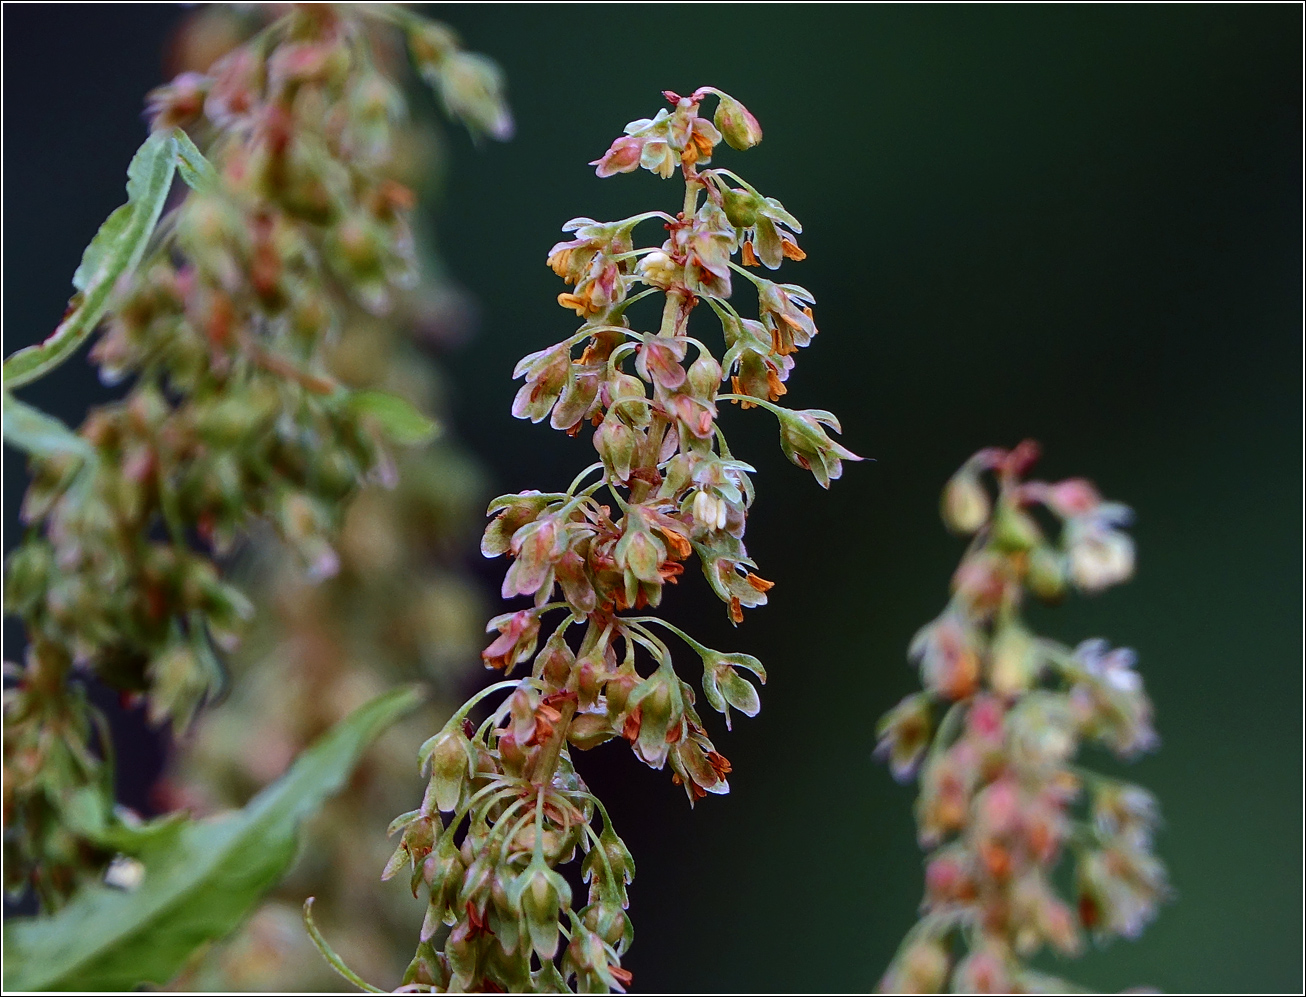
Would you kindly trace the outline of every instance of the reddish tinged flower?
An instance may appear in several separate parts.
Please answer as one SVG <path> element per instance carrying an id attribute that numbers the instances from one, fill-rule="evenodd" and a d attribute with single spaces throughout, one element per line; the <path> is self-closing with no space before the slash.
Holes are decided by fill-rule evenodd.
<path id="1" fill-rule="evenodd" d="M 500 634 L 481 654 L 487 667 L 499 669 L 507 673 L 518 663 L 528 658 L 534 653 L 538 638 L 540 623 L 538 614 L 531 609 L 494 618 L 487 627 L 487 632 L 497 629 Z"/>
<path id="2" fill-rule="evenodd" d="M 932 729 L 929 698 L 922 694 L 915 694 L 906 697 L 880 721 L 878 729 L 879 740 L 875 754 L 877 758 L 888 761 L 895 781 L 906 783 L 913 778 L 928 746 Z"/>
<path id="3" fill-rule="evenodd" d="M 611 147 L 600 159 L 593 161 L 589 164 L 597 167 L 596 174 L 602 179 L 618 173 L 632 172 L 639 167 L 644 143 L 643 139 L 632 136 L 622 136 L 614 141 Z"/>
<path id="4" fill-rule="evenodd" d="M 514 375 L 526 379 L 514 400 L 513 413 L 577 435 L 589 421 L 600 462 L 585 469 L 562 494 L 521 493 L 496 500 L 482 546 L 486 555 L 512 554 L 501 593 L 534 597 L 537 607 L 491 621 L 500 634 L 483 654 L 487 664 L 505 671 L 534 655 L 531 674 L 479 730 L 467 727 L 472 765 L 441 789 L 468 806 L 440 840 L 460 838 L 465 865 L 454 899 L 432 888 L 428 941 L 442 918 L 455 922 L 440 961 L 427 957 L 418 967 L 447 990 L 617 990 L 631 981 L 617 960 L 631 940 L 626 891 L 634 866 L 609 827 L 592 849 L 595 809 L 579 806 L 573 754 L 621 735 L 645 765 L 672 768 L 672 782 L 683 786 L 690 802 L 729 791 L 730 762 L 710 742 L 657 625 L 684 639 L 703 657 L 703 693 L 731 726 L 731 708 L 751 717 L 761 709 L 757 688 L 739 673 L 746 669 L 765 682 L 765 670 L 756 658 L 710 650 L 656 618 L 621 615 L 628 609 L 656 605 L 696 552 L 710 584 L 738 624 L 746 608 L 765 604 L 774 583 L 755 573 L 742 541 L 753 493 L 749 466 L 732 458 L 715 416 L 723 379 L 729 375 L 738 393 L 779 416 L 783 452 L 826 486 L 854 455 L 829 437 L 838 420 L 823 410 L 793 412 L 777 405 L 797 349 L 812 339 L 811 295 L 796 286 L 761 282 L 759 319 L 742 319 L 728 302 L 741 228 L 715 174 L 699 174 L 724 136 L 698 112 L 701 97 L 718 94 L 717 119 L 737 149 L 757 144 L 761 130 L 746 109 L 719 91 L 701 90 L 690 98 L 668 93 L 673 108 L 634 122 L 594 165 L 599 176 L 644 169 L 686 179 L 686 206 L 676 219 L 656 210 L 608 224 L 577 217 L 563 228 L 575 237 L 552 246 L 546 262 L 570 287 L 558 299 L 586 322 L 577 334 L 521 360 Z M 748 225 L 768 262 L 803 256 L 791 236 L 799 226 L 776 202 L 759 196 Z M 627 290 L 634 281 L 666 295 L 660 327 L 644 332 L 626 312 Z M 687 337 L 692 310 L 706 301 L 721 321 L 729 353 L 720 361 L 708 343 Z M 590 905 L 576 913 L 556 871 L 581 847 L 590 851 L 582 867 Z M 559 586 L 568 614 L 536 656 L 540 617 Z M 663 245 L 634 248 L 633 229 L 653 217 L 666 222 Z M 978 765 L 975 751 L 954 758 L 972 782 Z M 553 962 L 563 924 L 571 937 L 560 964 Z M 611 494 L 619 513 L 595 500 L 601 487 Z M 510 819 L 518 829 L 506 844 L 498 830 Z M 647 654 L 658 664 L 648 676 L 636 663 Z M 576 650 L 566 631 L 584 629 Z M 439 61 L 440 45 L 432 40 L 429 61 Z"/>
<path id="5" fill-rule="evenodd" d="M 709 92 L 717 95 L 719 99 L 714 118 L 714 123 L 731 148 L 742 151 L 757 145 L 762 139 L 762 129 L 757 120 L 742 103 L 718 90 L 711 88 L 703 88 L 693 96 L 698 99 Z"/>
<path id="6" fill-rule="evenodd" d="M 1125 521 L 1125 507 L 1102 501 L 1091 484 L 1076 478 L 1053 485 L 1021 481 L 1038 453 L 1028 441 L 1012 451 L 980 450 L 947 485 L 942 512 L 950 528 L 974 537 L 954 578 L 950 608 L 918 634 L 910 650 L 932 695 L 953 700 L 928 750 L 917 811 L 921 843 L 928 848 L 952 838 L 932 856 L 927 867 L 923 927 L 947 943 L 958 933 L 970 951 L 935 989 L 968 992 L 1070 990 L 1069 985 L 1028 970 L 1018 961 L 1047 945 L 1068 956 L 1082 949 L 1081 926 L 1099 937 L 1137 934 L 1167 894 L 1164 868 L 1151 852 L 1151 831 L 1157 820 L 1155 801 L 1140 788 L 1068 768 L 1083 739 L 1125 756 L 1154 745 L 1155 739 L 1133 652 L 1093 639 L 1072 650 L 1032 634 L 1018 616 L 1024 592 L 1059 595 L 1062 587 L 1052 547 L 1024 508 L 1039 503 L 1064 522 L 1061 541 L 1072 553 L 1085 543 L 1131 544 L 1116 528 Z M 927 693 L 890 711 L 882 723 L 886 747 L 905 765 L 928 712 Z M 1077 912 L 1050 885 L 1073 826 L 1075 830 L 1078 896 Z M 1080 558 L 1096 559 L 1080 588 L 1100 587 L 1123 573 L 1119 561 L 1096 550 Z M 914 985 L 904 952 L 896 958 L 881 985 L 905 990 Z M 1074 816 L 1084 785 L 1091 795 L 1091 824 Z M 984 470 L 996 471 L 998 497 L 992 503 L 979 477 Z M 963 922 L 976 930 L 957 932 Z"/>
<path id="7" fill-rule="evenodd" d="M 809 346 L 817 331 L 810 306 L 814 299 L 810 292 L 800 286 L 789 284 L 778 284 L 768 281 L 758 281 L 759 306 L 761 321 L 771 337 L 774 352 L 783 356 L 793 353 L 799 348 Z"/>

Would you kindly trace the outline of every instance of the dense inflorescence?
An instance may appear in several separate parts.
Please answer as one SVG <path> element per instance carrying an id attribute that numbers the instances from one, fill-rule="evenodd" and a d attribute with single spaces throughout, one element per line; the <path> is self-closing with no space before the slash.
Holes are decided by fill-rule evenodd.
<path id="1" fill-rule="evenodd" d="M 72 678 L 83 669 L 126 696 L 144 696 L 151 721 L 182 725 L 224 682 L 218 651 L 232 649 L 253 609 L 247 597 L 221 577 L 217 561 L 258 519 L 271 522 L 315 578 L 331 577 L 341 563 L 334 542 L 344 501 L 366 480 L 393 480 L 394 461 L 383 430 L 393 430 L 397 398 L 342 387 L 328 369 L 328 350 L 353 323 L 389 313 L 415 279 L 411 190 L 394 179 L 390 161 L 406 110 L 400 89 L 378 68 L 376 49 L 398 23 L 420 74 L 436 85 L 449 109 L 475 128 L 503 137 L 511 127 L 491 65 L 459 49 L 451 32 L 395 8 L 299 4 L 204 73 L 186 73 L 150 96 L 149 115 L 156 136 L 184 128 L 213 163 L 214 179 L 164 216 L 143 261 L 115 291 L 105 328 L 91 355 L 106 382 L 135 379 L 123 401 L 93 410 L 79 432 L 92 454 L 36 459 L 22 513 L 30 532 L 7 566 L 6 609 L 24 617 L 31 649 L 5 701 L 6 886 L 13 891 L 33 885 L 47 908 L 59 905 L 82 880 L 98 876 L 131 829 L 115 808 L 106 738 L 90 748 L 96 719 Z"/>
<path id="2" fill-rule="evenodd" d="M 600 461 L 583 470 L 564 493 L 523 492 L 495 499 L 481 549 L 488 556 L 511 556 L 501 594 L 533 603 L 490 621 L 497 636 L 481 657 L 505 674 L 530 661 L 530 676 L 495 683 L 468 702 L 420 752 L 432 775 L 423 804 L 391 826 L 403 834 L 385 877 L 411 863 L 413 892 L 426 883 L 430 905 L 405 985 L 421 989 L 607 992 L 630 983 L 619 962 L 632 937 L 626 889 L 635 872 L 631 856 L 574 766 L 572 752 L 624 737 L 640 760 L 658 770 L 668 765 L 690 801 L 728 791 L 729 761 L 715 749 L 657 625 L 686 643 L 701 658 L 706 702 L 729 720 L 731 707 L 751 717 L 759 711 L 758 693 L 741 670 L 766 680 L 762 664 L 751 655 L 711 650 L 655 616 L 622 614 L 658 605 L 693 553 L 735 624 L 747 609 L 765 604 L 772 584 L 755 573 L 742 539 L 753 494 L 749 466 L 732 456 L 716 419 L 722 400 L 767 409 L 779 419 L 783 452 L 825 485 L 842 473 L 841 460 L 859 459 L 828 436 L 839 424 L 829 412 L 780 407 L 796 352 L 817 334 L 808 290 L 766 279 L 756 270 L 803 258 L 797 219 L 728 170 L 708 166 L 721 140 L 742 151 L 761 141 L 761 128 L 742 104 L 717 90 L 704 88 L 687 97 L 666 93 L 671 109 L 631 123 L 595 165 L 600 177 L 643 167 L 667 179 L 679 172 L 686 188 L 681 212 L 650 211 L 611 223 L 577 218 L 563 226 L 574 237 L 553 247 L 546 262 L 572 288 L 557 299 L 585 322 L 573 336 L 522 359 L 515 374 L 526 379 L 513 404 L 513 414 L 576 435 L 589 422 Z M 690 314 L 702 303 L 719 319 L 725 346 L 721 359 L 688 332 Z M 655 333 L 632 328 L 626 309 L 643 297 L 664 294 L 661 324 Z M 589 896 L 581 906 L 558 869 L 579 857 Z M 668 235 L 661 245 L 636 248 L 635 229 L 644 221 L 660 221 Z M 757 293 L 758 318 L 744 318 L 730 301 L 740 281 Z M 478 728 L 467 718 L 489 693 L 511 691 Z M 712 121 L 700 115 L 700 103 L 712 95 L 718 102 Z M 563 618 L 546 637 L 542 620 L 554 611 Z"/>
<path id="3" fill-rule="evenodd" d="M 225 656 L 232 692 L 214 709 L 205 709 L 170 759 L 168 775 L 153 791 L 166 807 L 207 815 L 243 805 L 286 771 L 292 760 L 365 701 L 399 684 L 421 681 L 432 691 L 422 707 L 400 720 L 362 757 L 355 776 L 303 830 L 303 856 L 236 934 L 209 949 L 172 988 L 226 991 L 331 990 L 341 983 L 300 924 L 303 898 L 314 895 L 314 920 L 329 937 L 347 937 L 350 963 L 368 978 L 398 977 L 412 956 L 407 929 L 421 904 L 401 891 L 377 888 L 375 870 L 390 855 L 387 841 L 376 833 L 375 816 L 405 810 L 421 781 L 411 764 L 412 749 L 460 703 L 469 671 L 478 668 L 486 601 L 465 570 L 468 543 L 479 533 L 479 515 L 488 496 L 478 464 L 447 432 L 433 444 L 396 453 L 397 486 L 368 482 L 347 502 L 334 543 L 340 570 L 327 580 L 311 580 L 272 530 L 262 528 L 226 573 L 261 610 L 236 652 Z M 414 110 L 392 136 L 386 176 L 413 190 L 418 202 L 411 218 L 419 281 L 385 315 L 354 314 L 328 350 L 328 372 L 349 388 L 391 391 L 438 418 L 448 410 L 447 374 L 439 360 L 473 330 L 475 309 L 446 273 L 428 206 L 439 198 L 443 172 L 432 168 L 461 146 L 431 115 Z M 253 33 L 239 9 L 217 3 L 199 8 L 189 17 L 173 51 L 199 51 L 204 61 L 177 67 L 201 71 Z M 405 77 L 406 52 L 397 44 L 374 51 L 379 72 L 414 92 L 418 82 Z"/>
<path id="4" fill-rule="evenodd" d="M 1046 945 L 1067 957 L 1081 951 L 1085 931 L 1099 941 L 1138 935 L 1168 892 L 1165 870 L 1151 849 L 1159 814 L 1156 801 L 1146 790 L 1074 764 L 1081 744 L 1098 745 L 1125 760 L 1156 746 L 1151 707 L 1131 651 L 1095 638 L 1071 648 L 1031 632 L 1020 615 L 1027 595 L 1056 603 L 1071 589 L 1091 594 L 1127 580 L 1135 568 L 1133 541 L 1120 529 L 1131 520 L 1128 507 L 1103 500 L 1090 482 L 1074 478 L 1051 484 L 1023 479 L 1039 450 L 1029 441 L 1010 451 L 989 448 L 974 455 L 946 485 L 942 514 L 950 529 L 973 538 L 952 582 L 953 596 L 945 612 L 916 635 L 910 653 L 920 667 L 924 691 L 908 696 L 881 720 L 879 750 L 900 782 L 920 777 L 917 817 L 921 846 L 929 851 L 922 913 L 880 984 L 889 992 L 1065 992 L 1073 986 L 1030 969 L 1025 962 Z M 1060 896 L 1058 871 L 1066 854 L 1073 858 L 1073 905 Z M 1035 510 L 1060 526 L 1056 540 L 1039 524 Z M 980 479 L 991 470 L 998 481 L 995 502 Z"/>

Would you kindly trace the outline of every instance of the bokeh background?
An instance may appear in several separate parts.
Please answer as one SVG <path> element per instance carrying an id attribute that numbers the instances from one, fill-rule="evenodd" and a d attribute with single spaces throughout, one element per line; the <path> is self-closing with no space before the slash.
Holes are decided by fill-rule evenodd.
<path id="1" fill-rule="evenodd" d="M 937 521 L 940 485 L 975 448 L 1039 439 L 1046 476 L 1085 475 L 1136 509 L 1140 567 L 1134 583 L 1038 617 L 1042 628 L 1072 643 L 1095 635 L 1138 648 L 1164 745 L 1129 771 L 1161 797 L 1167 824 L 1159 841 L 1178 894 L 1143 937 L 1056 969 L 1098 989 L 1146 983 L 1168 991 L 1293 992 L 1302 988 L 1302 133 L 1301 10 L 1298 6 L 996 7 L 723 6 L 666 4 L 633 6 L 439 5 L 431 9 L 506 69 L 519 134 L 505 147 L 454 141 L 436 224 L 450 271 L 480 302 L 479 334 L 452 357 L 455 428 L 503 491 L 561 486 L 593 456 L 587 443 L 510 419 L 513 360 L 561 338 L 574 323 L 553 301 L 561 285 L 542 263 L 564 220 L 674 207 L 675 187 L 644 173 L 598 182 L 589 166 L 628 120 L 655 112 L 661 90 L 716 85 L 745 101 L 766 130 L 759 149 L 720 158 L 803 219 L 808 260 L 791 273 L 816 294 L 821 337 L 802 355 L 786 401 L 839 413 L 848 446 L 867 456 L 826 494 L 778 453 L 773 420 L 758 411 L 725 416 L 736 453 L 759 469 L 749 548 L 778 588 L 734 631 L 700 577 L 688 575 L 666 600 L 670 617 L 714 646 L 758 653 L 771 671 L 761 716 L 713 734 L 734 764 L 732 795 L 687 808 L 682 791 L 611 744 L 580 761 L 635 855 L 635 988 L 646 991 L 862 991 L 872 988 L 913 917 L 922 882 L 910 811 L 912 795 L 871 759 L 876 718 L 917 683 L 904 658 L 910 635 L 941 608 L 960 548 Z M 141 95 L 162 79 L 161 53 L 181 6 L 32 4 L 4 8 L 4 352 L 45 336 L 61 315 L 80 250 L 122 195 L 125 165 L 144 134 Z M 105 391 L 80 359 L 24 396 L 73 422 Z M 158 742 L 139 730 L 123 793 L 145 805 Z M 5 453 L 6 551 L 14 540 L 23 464 Z M 493 592 L 500 564 L 474 566 Z M 21 640 L 8 624 L 6 657 Z"/>

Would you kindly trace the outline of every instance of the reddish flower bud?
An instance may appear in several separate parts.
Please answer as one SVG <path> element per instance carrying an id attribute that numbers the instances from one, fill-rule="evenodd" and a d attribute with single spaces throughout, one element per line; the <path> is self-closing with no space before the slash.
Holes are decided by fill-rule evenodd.
<path id="1" fill-rule="evenodd" d="M 589 163 L 596 166 L 596 174 L 602 179 L 618 173 L 632 172 L 639 167 L 645 139 L 633 136 L 622 136 L 614 141 L 611 146 L 601 158 Z"/>

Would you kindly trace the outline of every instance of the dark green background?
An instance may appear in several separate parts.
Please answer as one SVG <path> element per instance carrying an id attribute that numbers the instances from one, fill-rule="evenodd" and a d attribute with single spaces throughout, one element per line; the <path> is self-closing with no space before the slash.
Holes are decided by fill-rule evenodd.
<path id="1" fill-rule="evenodd" d="M 698 577 L 670 592 L 669 613 L 713 645 L 761 654 L 771 671 L 761 716 L 712 733 L 735 764 L 732 795 L 687 808 L 682 792 L 611 745 L 582 762 L 640 863 L 632 907 L 638 937 L 629 961 L 639 990 L 864 990 L 873 986 L 914 913 L 922 879 L 910 815 L 911 795 L 870 759 L 876 718 L 917 682 L 903 659 L 909 636 L 940 609 L 959 550 L 936 519 L 939 486 L 973 449 L 1035 437 L 1045 445 L 1047 476 L 1084 475 L 1136 509 L 1140 567 L 1133 584 L 1039 617 L 1039 625 L 1071 642 L 1097 635 L 1138 648 L 1164 746 L 1131 771 L 1161 796 L 1167 823 L 1159 842 L 1178 896 L 1138 943 L 1120 943 L 1062 971 L 1105 990 L 1144 982 L 1171 991 L 1297 991 L 1302 986 L 1301 603 L 1301 11 L 1296 5 L 1220 7 L 757 7 L 662 4 L 639 6 L 443 6 L 433 9 L 504 66 L 520 131 L 511 145 L 476 148 L 458 136 L 439 222 L 450 269 L 482 302 L 481 335 L 453 358 L 458 429 L 506 489 L 559 486 L 593 457 L 588 443 L 510 419 L 512 361 L 572 330 L 543 257 L 570 216 L 617 217 L 678 202 L 677 186 L 643 174 L 598 181 L 589 166 L 626 122 L 661 107 L 658 91 L 715 84 L 746 102 L 766 131 L 759 149 L 719 157 L 803 219 L 808 260 L 784 271 L 815 292 L 822 335 L 800 356 L 787 401 L 839 413 L 847 445 L 877 461 L 850 466 L 828 495 L 781 457 L 768 415 L 731 412 L 724 419 L 737 453 L 759 469 L 749 548 L 778 588 L 734 633 Z M 81 247 L 122 194 L 124 166 L 143 134 L 139 95 L 158 80 L 158 52 L 175 7 L 5 7 L 5 352 L 45 334 L 60 316 Z M 89 371 L 71 370 L 25 395 L 75 419 L 95 386 Z M 5 522 L 15 524 L 12 473 Z"/>

